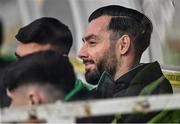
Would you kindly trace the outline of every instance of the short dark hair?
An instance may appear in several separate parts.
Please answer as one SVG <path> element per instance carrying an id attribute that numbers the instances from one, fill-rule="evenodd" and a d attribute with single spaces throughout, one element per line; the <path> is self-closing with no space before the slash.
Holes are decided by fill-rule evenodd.
<path id="1" fill-rule="evenodd" d="M 101 16 L 105 15 L 110 16 L 112 17 L 108 25 L 107 29 L 112 31 L 111 35 L 110 36 L 110 40 L 116 40 L 122 36 L 122 35 L 127 34 L 131 37 L 131 39 L 133 42 L 134 47 L 138 56 L 142 56 L 141 55 L 149 45 L 150 43 L 151 34 L 153 29 L 153 26 L 150 20 L 150 19 L 143 14 L 135 10 L 117 5 L 109 5 L 111 6 L 106 6 L 98 9 L 93 12 L 90 16 L 88 21 L 90 22 L 95 19 Z"/>
<path id="2" fill-rule="evenodd" d="M 53 93 L 54 91 L 62 93 L 65 95 L 69 92 L 71 91 L 74 86 L 75 78 L 75 74 L 73 68 L 73 67 L 70 63 L 68 57 L 63 56 L 59 53 L 54 51 L 48 51 L 42 51 L 27 55 L 17 60 L 9 66 L 7 68 L 5 71 L 3 78 L 3 85 L 10 91 L 12 91 L 21 86 L 25 86 L 29 85 L 34 84 L 38 85 L 42 87 L 46 85 L 50 85 L 55 90 L 49 93 L 53 98 Z M 59 97 L 61 96 L 56 96 Z"/>
<path id="3" fill-rule="evenodd" d="M 50 17 L 42 17 L 23 27 L 19 30 L 16 36 L 15 36 L 17 40 L 23 43 L 30 43 L 34 42 L 40 44 L 49 44 L 51 45 L 59 51 L 64 54 L 68 54 L 72 45 L 73 41 L 72 35 L 71 32 L 67 26 L 58 20 L 54 18 Z"/>

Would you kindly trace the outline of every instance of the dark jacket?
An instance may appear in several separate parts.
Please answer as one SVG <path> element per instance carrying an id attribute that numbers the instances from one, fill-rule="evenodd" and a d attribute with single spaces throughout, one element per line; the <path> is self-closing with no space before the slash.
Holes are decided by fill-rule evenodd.
<path id="1" fill-rule="evenodd" d="M 160 68 L 160 66 L 158 62 L 153 62 L 155 63 L 142 64 L 129 71 L 114 82 L 111 77 L 108 73 L 104 73 L 103 77 L 102 75 L 101 77 L 97 88 L 97 92 L 96 97 L 99 98 L 107 98 L 122 97 L 135 96 L 144 95 L 163 94 L 172 93 L 172 88 L 169 81 L 165 78 Z M 118 121 L 119 122 L 146 122 L 156 115 L 158 114 L 155 111 L 154 113 L 144 114 L 127 115 L 123 115 Z M 153 83 L 153 84 L 155 84 L 155 87 L 147 92 L 142 91 Z M 110 118 L 106 118 L 109 122 Z M 103 122 L 107 122 L 104 119 Z"/>
<path id="2" fill-rule="evenodd" d="M 77 84 L 70 94 L 69 93 L 68 99 L 72 99 L 75 98 L 80 94 L 82 95 L 81 91 L 84 90 L 90 94 L 89 96 L 93 95 L 93 97 L 86 97 L 86 99 L 94 99 L 109 98 L 122 97 L 135 96 L 144 95 L 163 94 L 172 93 L 172 88 L 169 81 L 163 75 L 158 62 L 153 62 L 155 63 L 142 64 L 129 71 L 114 82 L 111 76 L 106 72 L 104 72 L 100 78 L 100 79 L 96 88 L 88 88 L 85 84 L 80 81 L 77 81 L 76 85 Z M 143 114 L 127 115 L 123 115 L 122 118 L 118 119 L 118 122 L 146 122 L 159 113 L 157 112 L 152 112 L 154 113 Z M 80 119 L 79 118 L 77 122 L 83 123 L 86 122 L 93 122 L 97 123 L 102 122 L 100 123 L 105 122 L 105 123 L 110 122 L 114 120 L 114 116 L 103 116 L 99 117 L 89 117 Z M 150 85 L 154 85 L 156 87 L 149 89 L 148 89 Z M 84 93 L 82 94 L 86 96 Z"/>
<path id="3" fill-rule="evenodd" d="M 163 78 L 158 84 L 156 88 L 150 93 L 151 95 L 156 94 L 163 94 L 172 93 L 172 88 L 170 83 L 164 76 L 160 68 L 160 66 L 158 62 L 153 62 L 155 63 L 142 64 L 136 67 L 125 74 L 118 79 L 114 82 L 109 74 L 107 72 L 102 78 L 101 76 L 101 80 L 98 85 L 97 92 L 98 92 L 97 97 L 102 98 L 122 97 L 133 96 L 138 96 L 143 89 L 144 88 L 153 82 L 159 79 L 159 78 Z"/>

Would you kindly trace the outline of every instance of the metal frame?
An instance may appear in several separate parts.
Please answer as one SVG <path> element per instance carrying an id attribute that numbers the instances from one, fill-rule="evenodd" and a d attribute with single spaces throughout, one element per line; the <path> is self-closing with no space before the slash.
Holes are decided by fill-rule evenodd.
<path id="1" fill-rule="evenodd" d="M 49 123 L 60 122 L 70 122 L 75 123 L 76 118 L 79 117 L 86 117 L 102 115 L 110 115 L 118 113 L 123 113 L 123 114 L 127 113 L 142 112 L 149 112 L 157 110 L 169 110 L 180 109 L 179 98 L 180 100 L 180 94 L 175 94 L 173 95 L 157 95 L 144 97 L 142 96 L 137 97 L 119 98 L 96 100 L 89 101 L 75 102 L 64 103 L 60 101 L 56 102 L 55 104 L 51 104 L 34 107 L 30 107 L 12 108 L 1 110 L 1 122 L 22 122 L 22 120 L 26 120 L 30 115 L 33 115 L 37 117 L 42 120 L 44 119 L 45 120 Z"/>

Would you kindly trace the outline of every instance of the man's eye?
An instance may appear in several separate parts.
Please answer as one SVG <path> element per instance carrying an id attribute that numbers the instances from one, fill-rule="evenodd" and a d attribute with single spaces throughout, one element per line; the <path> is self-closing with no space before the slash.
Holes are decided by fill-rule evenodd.
<path id="1" fill-rule="evenodd" d="M 90 45 L 96 45 L 96 42 L 93 40 L 92 40 L 88 42 Z"/>
<path id="2" fill-rule="evenodd" d="M 89 44 L 96 44 L 96 42 L 89 42 Z"/>
<path id="3" fill-rule="evenodd" d="M 97 46 L 96 45 L 96 42 L 90 42 L 90 46 L 93 47 Z"/>

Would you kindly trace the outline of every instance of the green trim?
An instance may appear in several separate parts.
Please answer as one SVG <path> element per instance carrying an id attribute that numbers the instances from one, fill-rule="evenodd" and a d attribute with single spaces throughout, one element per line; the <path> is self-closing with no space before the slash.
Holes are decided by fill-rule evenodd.
<path id="1" fill-rule="evenodd" d="M 113 124 L 117 124 L 119 119 L 123 118 L 122 117 L 122 114 L 121 113 L 117 113 L 116 115 L 115 113 L 115 116 L 112 122 L 110 123 Z"/>
<path id="2" fill-rule="evenodd" d="M 64 101 L 68 101 L 71 100 L 74 95 L 82 89 L 84 88 L 84 86 L 81 82 L 81 80 L 77 79 L 75 83 L 75 87 L 64 97 Z"/>
<path id="3" fill-rule="evenodd" d="M 16 59 L 13 55 L 1 55 L 0 58 L 1 59 L 9 61 L 12 61 Z"/>
<path id="4" fill-rule="evenodd" d="M 101 86 L 104 81 L 105 77 L 107 76 L 111 77 L 109 73 L 105 71 L 104 71 L 101 76 L 97 84 L 96 89 L 97 89 Z"/>
<path id="5" fill-rule="evenodd" d="M 148 95 L 152 93 L 158 86 L 161 82 L 164 82 L 162 81 L 166 78 L 163 76 L 161 76 L 161 77 L 151 83 L 142 89 L 139 95 Z"/>
<path id="6" fill-rule="evenodd" d="M 64 101 L 68 101 L 72 99 L 78 92 L 84 88 L 88 90 L 89 91 L 93 90 L 94 88 L 92 85 L 83 83 L 80 79 L 77 79 L 75 83 L 75 85 L 73 89 L 64 97 Z"/>
<path id="7" fill-rule="evenodd" d="M 180 123 L 180 110 L 178 109 L 172 111 L 170 110 L 171 111 L 167 110 L 161 111 L 159 114 L 154 117 L 149 121 L 148 120 L 147 124 L 156 123 Z"/>
<path id="8" fill-rule="evenodd" d="M 152 93 L 155 89 L 156 87 L 157 89 L 157 87 L 165 78 L 166 77 L 162 76 L 161 77 L 151 83 L 142 89 L 139 95 L 139 96 L 144 95 L 148 95 Z M 116 114 L 113 121 L 111 122 L 114 123 L 116 122 L 117 124 L 117 121 L 121 119 L 122 117 L 121 113 L 117 113 L 119 114 Z"/>
<path id="9" fill-rule="evenodd" d="M 147 124 L 158 122 L 158 120 L 159 120 L 166 115 L 167 115 L 168 111 L 163 111 L 161 112 L 149 121 L 148 122 Z"/>

